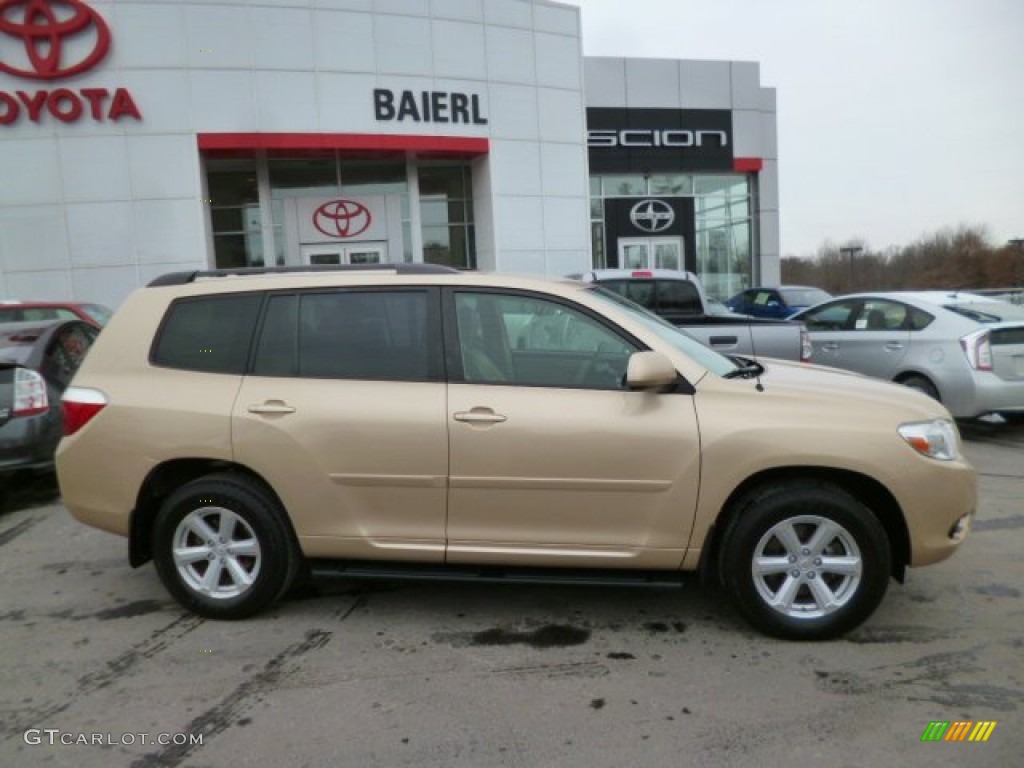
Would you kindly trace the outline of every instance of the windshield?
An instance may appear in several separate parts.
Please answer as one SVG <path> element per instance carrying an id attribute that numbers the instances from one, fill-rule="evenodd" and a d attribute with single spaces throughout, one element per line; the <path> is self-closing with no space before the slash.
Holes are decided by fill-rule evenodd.
<path id="1" fill-rule="evenodd" d="M 104 306 L 96 304 L 86 304 L 82 307 L 87 314 L 101 326 L 105 325 L 110 319 L 112 315 L 112 311 Z"/>
<path id="2" fill-rule="evenodd" d="M 722 376 L 738 368 L 732 361 L 704 345 L 685 332 L 633 302 L 612 291 L 607 290 L 597 285 L 588 286 L 593 295 L 630 313 L 632 317 L 654 332 L 662 339 L 713 373 Z"/>
<path id="3" fill-rule="evenodd" d="M 824 301 L 832 297 L 830 294 L 822 290 L 815 288 L 802 288 L 798 289 L 790 288 L 785 288 L 780 291 L 785 301 L 788 306 L 810 306 Z"/>

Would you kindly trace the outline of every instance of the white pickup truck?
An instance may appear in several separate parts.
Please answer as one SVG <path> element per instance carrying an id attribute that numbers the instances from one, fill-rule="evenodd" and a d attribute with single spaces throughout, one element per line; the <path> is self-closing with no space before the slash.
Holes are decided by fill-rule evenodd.
<path id="1" fill-rule="evenodd" d="M 709 299 L 696 275 L 690 272 L 665 269 L 599 269 L 569 276 L 587 282 L 596 283 L 652 311 L 722 354 L 755 357 L 768 357 L 801 361 L 810 361 L 812 348 L 805 326 L 800 322 L 754 318 L 733 313 Z"/>

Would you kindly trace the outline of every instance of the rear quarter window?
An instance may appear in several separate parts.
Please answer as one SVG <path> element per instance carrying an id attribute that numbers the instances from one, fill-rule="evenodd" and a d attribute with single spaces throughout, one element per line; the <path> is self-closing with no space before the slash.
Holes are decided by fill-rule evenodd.
<path id="1" fill-rule="evenodd" d="M 176 300 L 169 308 L 152 350 L 151 361 L 154 365 L 202 372 L 236 374 L 244 373 L 263 295 L 253 294 L 220 295 Z"/>

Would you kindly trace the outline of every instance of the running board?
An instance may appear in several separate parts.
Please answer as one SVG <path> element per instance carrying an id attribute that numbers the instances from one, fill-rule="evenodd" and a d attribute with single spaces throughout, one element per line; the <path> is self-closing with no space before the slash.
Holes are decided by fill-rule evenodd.
<path id="1" fill-rule="evenodd" d="M 684 586 L 687 574 L 679 571 L 639 571 L 608 569 L 539 568 L 461 565 L 401 564 L 389 562 L 315 560 L 310 562 L 310 575 L 315 579 L 402 580 L 425 581 L 505 583 L 516 584 L 600 586 L 659 588 L 679 588 Z"/>

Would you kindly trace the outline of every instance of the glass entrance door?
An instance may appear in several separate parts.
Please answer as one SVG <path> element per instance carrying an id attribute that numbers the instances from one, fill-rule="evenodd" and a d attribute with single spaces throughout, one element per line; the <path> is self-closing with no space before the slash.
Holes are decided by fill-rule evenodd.
<path id="1" fill-rule="evenodd" d="M 620 268 L 629 269 L 671 269 L 678 270 L 682 269 L 683 259 L 683 237 L 651 237 L 649 238 L 619 238 L 617 246 Z"/>
<path id="2" fill-rule="evenodd" d="M 386 263 L 387 257 L 387 244 L 382 242 L 369 242 L 371 243 L 303 245 L 299 247 L 303 264 L 310 265 L 374 264 Z"/>

